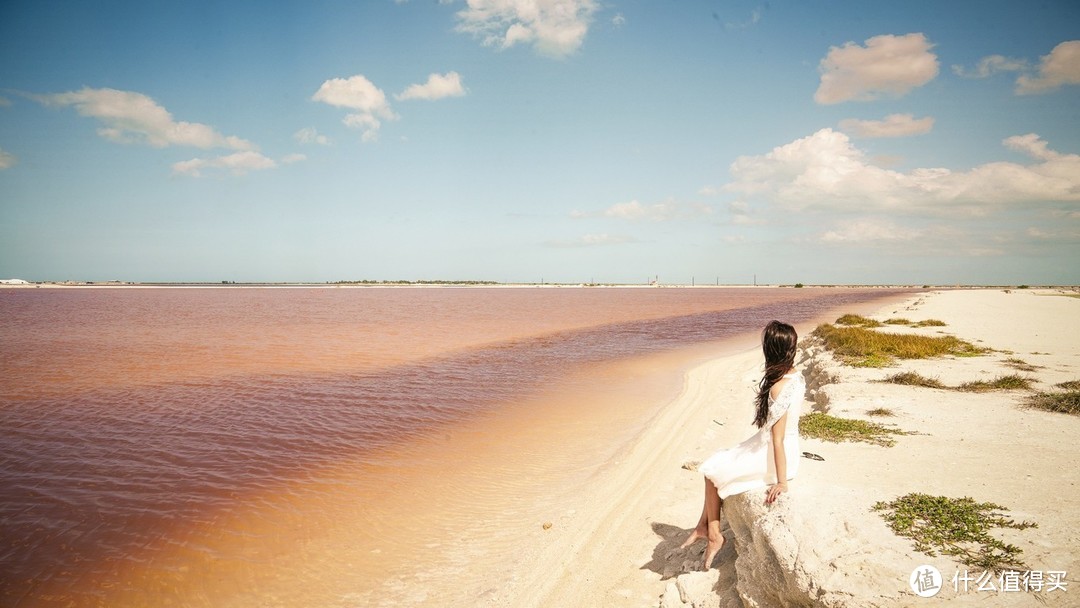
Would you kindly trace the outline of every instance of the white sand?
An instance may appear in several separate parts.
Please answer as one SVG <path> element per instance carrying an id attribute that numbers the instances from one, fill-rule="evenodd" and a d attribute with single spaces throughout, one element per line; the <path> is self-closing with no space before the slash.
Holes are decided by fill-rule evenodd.
<path id="1" fill-rule="evenodd" d="M 869 382 L 904 370 L 938 378 L 948 385 L 1018 372 L 1003 362 L 1013 356 L 1039 368 L 1019 374 L 1034 378 L 1037 390 L 1051 390 L 1055 383 L 1080 379 L 1080 300 L 1048 291 L 959 290 L 929 293 L 877 310 L 873 318 L 941 319 L 947 327 L 886 330 L 951 334 L 996 350 L 985 357 L 906 361 L 891 369 L 839 369 L 840 383 L 827 386 L 833 415 L 871 419 L 865 411 L 878 407 L 890 408 L 897 416 L 883 420 L 922 434 L 899 437 L 895 448 L 803 440 L 802 449 L 825 456 L 825 462 L 803 461 L 790 498 L 796 500 L 825 493 L 848 496 L 843 504 L 821 505 L 821 511 L 842 519 L 846 538 L 836 538 L 834 567 L 844 567 L 844 583 L 881 596 L 881 605 L 917 605 L 923 602 L 986 606 L 1080 606 L 1080 554 L 1080 469 L 1075 465 L 1074 444 L 1080 436 L 1080 417 L 1023 408 L 1026 391 L 999 391 L 977 394 Z M 700 474 L 680 468 L 685 461 L 701 461 L 717 448 L 730 446 L 752 433 L 750 400 L 762 361 L 757 347 L 701 365 L 689 374 L 683 394 L 661 412 L 632 448 L 606 471 L 588 498 L 593 508 L 519 541 L 538 567 L 523 573 L 499 604 L 542 606 L 655 606 L 672 576 L 697 567 L 703 543 L 693 552 L 673 551 L 700 515 L 703 494 Z M 948 559 L 914 552 L 906 538 L 895 538 L 869 506 L 911 492 L 971 498 L 1005 505 L 1012 517 L 1039 522 L 1035 530 L 995 530 L 994 535 L 1023 549 L 1022 557 L 1033 571 L 1067 571 L 1068 591 L 1049 594 L 970 592 L 957 595 L 952 588 L 952 574 L 968 569 Z M 936 566 L 946 578 L 946 588 L 932 601 L 915 597 L 906 586 L 911 570 L 922 563 Z M 728 542 L 719 557 L 714 601 L 720 605 L 739 605 L 734 589 L 734 542 Z M 889 551 L 874 552 L 873 542 L 888 545 Z M 828 543 L 816 550 L 827 557 L 831 548 Z M 808 533 L 801 542 L 822 541 Z"/>

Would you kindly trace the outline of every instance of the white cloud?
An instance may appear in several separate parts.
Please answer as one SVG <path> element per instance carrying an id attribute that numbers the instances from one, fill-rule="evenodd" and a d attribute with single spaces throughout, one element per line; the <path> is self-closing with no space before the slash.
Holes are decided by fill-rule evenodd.
<path id="1" fill-rule="evenodd" d="M 292 153 L 282 157 L 281 162 L 284 164 L 293 164 L 298 162 L 302 162 L 307 160 L 307 156 L 303 154 L 299 153 Z"/>
<path id="2" fill-rule="evenodd" d="M 1080 84 L 1080 40 L 1073 40 L 1060 43 L 1047 55 L 1042 57 L 1036 76 L 1021 75 L 1016 82 L 1016 93 L 1020 95 L 1050 92 L 1064 85 L 1073 85 Z"/>
<path id="3" fill-rule="evenodd" d="M 379 130 L 381 126 L 381 120 L 394 120 L 398 118 L 389 105 L 384 92 L 362 75 L 355 75 L 346 79 L 336 78 L 325 81 L 312 97 L 313 100 L 337 107 L 347 108 L 356 111 L 346 115 L 343 121 L 344 125 L 362 130 L 362 140 L 368 142 L 377 140 Z"/>
<path id="4" fill-rule="evenodd" d="M 613 235 L 606 233 L 598 234 L 587 234 L 575 239 L 547 241 L 546 245 L 554 247 L 563 248 L 590 247 L 599 246 L 616 245 L 637 242 L 634 237 L 623 235 Z"/>
<path id="5" fill-rule="evenodd" d="M 626 19 L 624 15 L 620 12 L 614 15 L 612 19 L 612 23 L 616 28 L 621 27 L 626 24 Z"/>
<path id="6" fill-rule="evenodd" d="M 698 190 L 698 194 L 704 196 L 715 196 L 719 194 L 719 190 L 715 187 L 711 185 L 705 185 Z"/>
<path id="7" fill-rule="evenodd" d="M 1026 236 L 1032 239 L 1040 241 L 1058 241 L 1075 243 L 1080 241 L 1080 230 L 1072 229 L 1052 229 L 1048 230 L 1035 227 L 1029 227 L 1025 232 Z"/>
<path id="8" fill-rule="evenodd" d="M 328 137 L 319 133 L 314 127 L 308 127 L 298 130 L 293 136 L 295 140 L 302 144 L 308 144 L 329 145 L 330 141 Z"/>
<path id="9" fill-rule="evenodd" d="M 467 8 L 459 12 L 457 30 L 480 38 L 485 46 L 494 46 L 505 49 L 520 43 L 531 44 L 537 52 L 553 57 L 564 57 L 578 50 L 581 46 L 587 33 L 593 15 L 599 7 L 597 0 L 467 0 Z"/>
<path id="10" fill-rule="evenodd" d="M 73 106 L 80 115 L 95 118 L 105 125 L 97 132 L 103 137 L 119 143 L 144 143 L 155 147 L 178 146 L 190 146 L 204 149 L 215 148 L 229 148 L 239 150 L 252 150 L 256 148 L 252 143 L 237 137 L 223 135 L 208 125 L 174 120 L 171 114 L 151 98 L 141 93 L 104 88 L 100 89 L 84 88 L 78 91 L 64 93 L 32 96 L 30 97 L 48 106 Z"/>
<path id="11" fill-rule="evenodd" d="M 931 117 L 915 119 L 912 114 L 892 114 L 879 121 L 871 120 L 848 119 L 842 120 L 839 124 L 841 129 L 856 136 L 867 138 L 902 137 L 927 133 L 931 131 L 935 120 Z"/>
<path id="12" fill-rule="evenodd" d="M 615 204 L 601 211 L 588 212 L 580 211 L 572 211 L 571 218 L 597 218 L 602 217 L 634 221 L 642 220 L 657 221 L 668 221 L 676 219 L 690 218 L 710 214 L 712 209 L 706 205 L 691 203 L 680 203 L 670 200 L 650 205 L 643 204 L 636 200 Z"/>
<path id="13" fill-rule="evenodd" d="M 938 59 L 930 50 L 933 46 L 922 33 L 914 33 L 901 36 L 881 35 L 866 40 L 864 47 L 850 41 L 841 47 L 831 47 L 827 55 L 820 63 L 821 83 L 813 98 L 820 104 L 833 104 L 852 100 L 863 101 L 876 99 L 883 95 L 902 96 L 914 88 L 924 85 L 937 76 L 939 69 Z"/>
<path id="14" fill-rule="evenodd" d="M 823 129 L 814 134 L 776 148 L 764 155 L 739 157 L 729 168 L 734 180 L 724 187 L 743 196 L 775 203 L 787 209 L 832 209 L 864 212 L 885 210 L 905 213 L 982 215 L 999 206 L 1014 204 L 1080 201 L 1080 155 L 1059 153 L 1048 149 L 1045 142 L 1033 134 L 1008 138 L 1003 144 L 1032 156 L 1037 162 L 1030 164 L 994 162 L 977 166 L 967 171 L 954 171 L 944 168 L 921 168 L 906 172 L 885 169 L 869 163 L 862 151 L 854 147 L 847 136 L 831 129 Z"/>
<path id="15" fill-rule="evenodd" d="M 1027 68 L 1027 62 L 1023 60 L 1010 58 L 1000 55 L 991 55 L 981 59 L 976 65 L 974 69 L 969 71 L 962 66 L 953 64 L 952 69 L 956 75 L 966 78 L 987 78 L 999 72 L 1021 71 Z"/>
<path id="16" fill-rule="evenodd" d="M 827 231 L 820 236 L 819 240 L 828 243 L 907 242 L 924 238 L 928 233 L 928 229 L 919 229 L 902 226 L 888 220 L 865 218 L 840 221 L 835 229 Z"/>
<path id="17" fill-rule="evenodd" d="M 0 170 L 5 170 L 11 167 L 17 163 L 17 157 L 10 153 L 0 149 Z"/>
<path id="18" fill-rule="evenodd" d="M 174 174 L 200 178 L 205 170 L 223 170 L 228 171 L 234 175 L 242 175 L 250 171 L 269 169 L 278 166 L 275 161 L 257 152 L 251 151 L 244 151 L 211 159 L 195 158 L 185 161 L 174 163 L 172 167 Z"/>
<path id="19" fill-rule="evenodd" d="M 466 91 L 461 81 L 460 75 L 454 70 L 443 75 L 433 73 L 429 75 L 428 80 L 423 84 L 412 84 L 401 93 L 395 95 L 395 99 L 402 100 L 418 99 L 429 100 L 436 100 L 447 97 L 458 97 L 466 95 Z"/>
<path id="20" fill-rule="evenodd" d="M 1062 155 L 1055 151 L 1049 149 L 1047 141 L 1042 140 L 1037 134 L 1031 133 L 1029 134 L 1009 137 L 1003 141 L 1004 145 L 1009 148 L 1023 153 L 1033 158 L 1041 160 L 1054 160 L 1061 159 Z"/>

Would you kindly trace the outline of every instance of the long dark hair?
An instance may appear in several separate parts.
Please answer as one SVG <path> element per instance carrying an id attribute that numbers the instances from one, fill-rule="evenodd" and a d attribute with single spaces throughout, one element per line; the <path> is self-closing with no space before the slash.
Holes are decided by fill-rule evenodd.
<path id="1" fill-rule="evenodd" d="M 759 384 L 759 389 L 756 399 L 757 405 L 754 423 L 758 428 L 762 428 L 766 423 L 768 418 L 770 389 L 794 366 L 798 336 L 796 331 L 791 325 L 774 320 L 764 328 L 762 336 L 762 346 L 765 359 L 765 374 Z"/>

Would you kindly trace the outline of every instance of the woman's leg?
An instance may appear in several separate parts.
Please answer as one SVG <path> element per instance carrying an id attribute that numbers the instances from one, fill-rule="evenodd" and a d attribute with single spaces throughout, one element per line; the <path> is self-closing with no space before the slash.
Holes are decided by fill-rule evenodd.
<path id="1" fill-rule="evenodd" d="M 707 512 L 709 488 L 713 484 L 705 477 L 705 496 L 702 513 L 697 523 L 695 528 L 679 548 L 685 548 L 691 545 L 698 540 L 707 537 Z"/>
<path id="2" fill-rule="evenodd" d="M 705 514 L 707 521 L 706 529 L 707 539 L 707 545 L 705 554 L 704 569 L 709 569 L 713 560 L 724 544 L 724 538 L 721 533 L 720 518 L 722 506 L 722 501 L 714 484 L 706 477 L 706 495 Z"/>

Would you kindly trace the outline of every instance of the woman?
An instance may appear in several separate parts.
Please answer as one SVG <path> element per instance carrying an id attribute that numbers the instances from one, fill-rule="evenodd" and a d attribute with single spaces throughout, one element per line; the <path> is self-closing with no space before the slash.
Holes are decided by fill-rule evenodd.
<path id="1" fill-rule="evenodd" d="M 701 538 L 707 538 L 704 567 L 707 571 L 724 542 L 719 521 L 724 498 L 754 489 L 768 487 L 765 503 L 770 505 L 780 494 L 788 490 L 787 480 L 792 479 L 797 471 L 799 450 L 798 425 L 799 409 L 805 394 L 805 382 L 801 374 L 793 369 L 798 336 L 793 326 L 773 320 L 764 328 L 762 342 L 765 359 L 765 374 L 759 385 L 756 413 L 753 423 L 759 429 L 755 434 L 735 447 L 717 452 L 698 467 L 705 477 L 705 504 L 697 526 L 682 545 L 683 549 Z"/>

